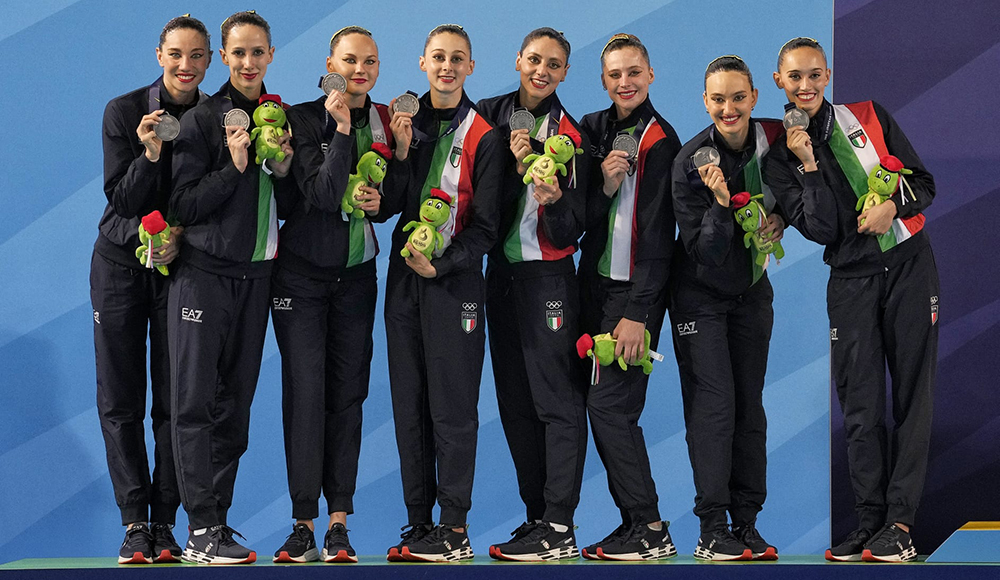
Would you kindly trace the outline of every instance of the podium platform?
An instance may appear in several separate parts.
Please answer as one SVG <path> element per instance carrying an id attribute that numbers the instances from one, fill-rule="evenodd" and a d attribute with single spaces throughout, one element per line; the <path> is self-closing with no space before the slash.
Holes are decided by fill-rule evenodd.
<path id="1" fill-rule="evenodd" d="M 1000 522 L 974 522 L 967 523 L 953 533 L 927 558 L 927 562 L 938 563 L 1000 563 Z"/>

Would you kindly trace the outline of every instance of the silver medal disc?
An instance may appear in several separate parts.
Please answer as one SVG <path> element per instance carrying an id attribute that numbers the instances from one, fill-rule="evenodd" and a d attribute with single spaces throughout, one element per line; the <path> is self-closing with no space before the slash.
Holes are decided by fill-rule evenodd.
<path id="1" fill-rule="evenodd" d="M 248 114 L 241 109 L 235 108 L 226 113 L 223 124 L 225 126 L 238 126 L 245 130 L 249 129 L 250 123 L 250 118 Z"/>
<path id="2" fill-rule="evenodd" d="M 621 134 L 616 137 L 613 142 L 612 147 L 613 150 L 624 151 L 629 159 L 633 159 L 637 156 L 638 150 L 638 143 L 632 135 L 626 134 Z"/>
<path id="3" fill-rule="evenodd" d="M 530 131 L 535 125 L 535 117 L 528 111 L 524 109 L 520 109 L 513 112 L 509 120 L 509 126 L 511 131 L 525 129 Z"/>
<path id="4" fill-rule="evenodd" d="M 417 97 L 409 93 L 404 93 L 395 99 L 393 106 L 394 112 L 409 113 L 412 115 L 416 115 L 419 110 L 419 101 Z"/>
<path id="5" fill-rule="evenodd" d="M 321 83 L 321 87 L 324 93 L 328 95 L 333 91 L 341 92 L 342 93 L 346 92 L 347 86 L 347 80 L 341 75 L 337 73 L 329 73 L 323 77 Z"/>
<path id="6" fill-rule="evenodd" d="M 795 107 L 787 110 L 783 118 L 783 126 L 787 130 L 795 126 L 800 126 L 804 129 L 808 128 L 809 124 L 809 117 L 807 113 L 799 108 Z"/>
<path id="7" fill-rule="evenodd" d="M 164 142 L 168 142 L 174 140 L 178 135 L 180 131 L 180 125 L 179 120 L 168 113 L 164 112 L 160 117 L 160 122 L 154 128 L 155 135 Z"/>
<path id="8" fill-rule="evenodd" d="M 716 148 L 708 146 L 697 149 L 693 156 L 693 161 L 696 167 L 701 167 L 708 164 L 717 166 L 720 164 L 721 156 Z"/>

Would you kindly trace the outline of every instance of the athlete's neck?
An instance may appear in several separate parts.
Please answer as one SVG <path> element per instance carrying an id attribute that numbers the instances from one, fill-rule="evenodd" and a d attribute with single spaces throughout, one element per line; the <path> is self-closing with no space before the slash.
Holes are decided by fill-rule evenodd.
<path id="1" fill-rule="evenodd" d="M 432 105 L 435 109 L 450 109 L 458 107 L 462 99 L 462 89 L 460 88 L 454 91 L 447 93 L 442 93 L 431 88 L 430 93 L 430 98 Z"/>
<path id="2" fill-rule="evenodd" d="M 518 100 L 521 106 L 530 111 L 533 111 L 538 108 L 540 104 L 544 101 L 544 98 L 536 98 L 529 95 L 525 88 L 521 86 L 518 92 Z"/>

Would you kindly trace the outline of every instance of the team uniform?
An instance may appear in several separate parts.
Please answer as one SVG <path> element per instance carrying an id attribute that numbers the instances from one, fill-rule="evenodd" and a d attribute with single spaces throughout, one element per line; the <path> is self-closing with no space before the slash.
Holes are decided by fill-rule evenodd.
<path id="1" fill-rule="evenodd" d="M 389 559 L 404 557 L 435 560 L 464 559 L 473 556 L 466 535 L 451 532 L 452 527 L 464 527 L 471 502 L 478 424 L 477 407 L 485 345 L 482 313 L 485 296 L 481 261 L 497 239 L 502 154 L 497 134 L 464 94 L 457 109 L 434 110 L 428 92 L 420 100 L 420 113 L 413 119 L 414 137 L 407 160 L 390 162 L 382 207 L 385 216 L 402 213 L 393 235 L 387 282 L 385 312 L 390 384 L 404 495 L 409 523 L 418 534 L 404 534 L 404 542 L 390 550 Z M 439 228 L 446 246 L 435 253 L 436 278 L 426 279 L 413 272 L 399 253 L 409 237 L 403 226 L 419 219 L 419 208 L 434 188 L 445 191 L 454 200 L 449 221 Z M 441 506 L 440 527 L 428 533 L 435 501 Z"/>
<path id="2" fill-rule="evenodd" d="M 770 256 L 759 266 L 756 246 L 745 247 L 744 234 L 734 218 L 734 206 L 722 207 L 702 180 L 692 158 L 698 148 L 713 147 L 720 153 L 720 165 L 731 196 L 744 191 L 752 195 L 764 194 L 761 202 L 769 214 L 776 210 L 774 198 L 760 171 L 775 139 L 784 132 L 780 121 L 750 119 L 746 148 L 734 152 L 711 125 L 682 147 L 673 166 L 673 208 L 684 250 L 675 255 L 670 286 L 670 313 L 672 334 L 682 390 L 687 440 L 696 490 L 694 513 L 701 519 L 701 537 L 694 557 L 711 560 L 777 558 L 776 550 L 750 531 L 766 498 L 766 420 L 762 398 L 773 319 L 773 293 L 766 271 Z M 731 516 L 735 538 L 727 530 L 727 510 Z"/>
<path id="3" fill-rule="evenodd" d="M 97 404 L 107 452 L 108 465 L 122 524 L 154 522 L 152 528 L 141 532 L 155 537 L 153 556 L 159 561 L 170 561 L 181 555 L 170 533 L 180 501 L 170 435 L 170 378 L 167 345 L 167 298 L 169 278 L 142 266 L 134 253 L 141 244 L 138 233 L 141 218 L 155 209 L 166 215 L 169 201 L 172 143 L 164 142 L 156 164 L 145 158 L 145 149 L 135 134 L 143 116 L 161 108 L 178 119 L 194 106 L 173 103 L 160 78 L 154 83 L 113 99 L 106 107 L 102 128 L 104 155 L 104 188 L 108 203 L 102 216 L 92 258 L 90 279 L 97 367 Z M 151 414 L 154 445 L 154 469 L 150 478 L 143 425 L 146 409 L 146 364 L 147 328 L 150 348 L 149 372 L 152 396 Z M 133 561 L 135 553 L 123 554 L 125 561 Z"/>
<path id="4" fill-rule="evenodd" d="M 908 561 L 917 555 L 907 534 L 892 524 L 913 525 L 927 469 L 932 409 L 932 393 L 937 361 L 939 282 L 922 211 L 931 204 L 935 193 L 934 182 L 900 128 L 885 109 L 872 101 L 835 106 L 825 101 L 807 128 L 819 171 L 804 173 L 800 162 L 781 138 L 766 166 L 766 177 L 791 223 L 809 239 L 825 245 L 824 261 L 832 267 L 827 296 L 831 331 L 831 372 L 844 416 L 851 476 L 860 528 L 843 544 L 826 553 L 829 560 L 861 559 L 864 542 L 870 538 L 864 558 Z M 913 174 L 905 177 L 913 191 L 903 187 L 887 201 L 896 205 L 897 215 L 890 230 L 882 236 L 858 234 L 856 203 L 867 191 L 867 174 L 888 153 L 898 158 Z M 891 374 L 894 426 L 890 450 L 885 419 L 885 365 Z"/>
<path id="5" fill-rule="evenodd" d="M 186 116 L 175 144 L 171 211 L 185 228 L 185 244 L 180 252 L 183 260 L 170 289 L 168 313 L 175 460 L 182 499 L 192 530 L 184 558 L 204 563 L 238 563 L 254 561 L 256 555 L 236 545 L 227 522 L 239 460 L 247 446 L 251 403 L 257 383 L 267 323 L 272 265 L 277 249 L 277 216 L 272 177 L 266 167 L 253 164 L 253 149 L 248 149 L 249 162 L 243 174 L 236 168 L 225 140 L 224 115 L 233 108 L 240 108 L 251 117 L 259 102 L 248 100 L 227 81 L 217 93 Z"/>
<path id="6" fill-rule="evenodd" d="M 573 532 L 573 515 L 579 500 L 587 440 L 585 390 L 574 346 L 579 334 L 579 293 L 573 257 L 584 226 L 589 154 L 579 155 L 567 164 L 567 176 L 558 178 L 563 197 L 549 206 L 540 206 L 533 196 L 534 184 L 524 185 L 509 147 L 503 151 L 504 167 L 499 241 L 489 254 L 486 276 L 490 347 L 500 416 L 516 470 L 520 495 L 526 507 L 526 524 L 517 530 L 512 541 L 491 547 L 491 556 L 507 559 L 576 557 L 578 553 Z M 534 153 L 543 153 L 542 143 L 556 133 L 571 136 L 588 153 L 589 145 L 576 122 L 565 111 L 554 93 L 531 111 L 537 122 L 529 132 Z M 494 124 L 502 144 L 510 141 L 508 118 L 521 106 L 516 91 L 479 102 L 477 108 Z M 530 529 L 539 525 L 542 529 L 529 539 Z"/>
<path id="7" fill-rule="evenodd" d="M 672 127 L 657 114 L 648 99 L 623 120 L 614 120 L 615 107 L 586 115 L 580 124 L 592 143 L 593 159 L 587 204 L 586 233 L 582 241 L 579 273 L 582 301 L 582 331 L 592 334 L 611 333 L 622 318 L 644 323 L 651 336 L 650 348 L 655 350 L 666 308 L 666 284 L 673 247 L 674 219 L 670 195 L 671 165 L 681 145 Z M 588 389 L 587 403 L 595 444 L 607 471 L 610 493 L 622 513 L 623 525 L 602 542 L 583 549 L 584 556 L 659 558 L 677 553 L 665 528 L 656 533 L 644 524 L 659 520 L 657 497 L 639 419 L 644 405 L 648 376 L 634 368 L 624 372 L 614 364 L 601 370 L 599 382 Z M 603 176 L 599 167 L 618 135 L 630 133 L 639 145 L 633 169 L 610 200 L 603 192 Z M 657 547 L 653 550 L 636 547 L 638 540 Z"/>
<path id="8" fill-rule="evenodd" d="M 289 125 L 294 128 L 292 171 L 294 182 L 285 181 L 279 189 L 279 214 L 286 219 L 280 231 L 281 249 L 272 279 L 271 298 L 272 321 L 282 360 L 284 441 L 293 519 L 306 521 L 317 517 L 321 489 L 327 501 L 327 512 L 352 512 L 362 432 L 362 405 L 368 394 L 377 290 L 375 260 L 379 248 L 369 218 L 349 218 L 340 207 L 350 174 L 354 173 L 358 158 L 376 142 L 391 145 L 388 108 L 367 99 L 363 107 L 351 111 L 351 135 L 337 133 L 337 123 L 324 108 L 326 97 L 292 107 L 288 112 Z M 276 561 L 306 561 L 318 558 L 314 543 L 299 551 L 291 536 L 276 556 Z M 324 542 L 324 561 L 357 561 L 351 545 L 335 543 L 335 533 Z"/>

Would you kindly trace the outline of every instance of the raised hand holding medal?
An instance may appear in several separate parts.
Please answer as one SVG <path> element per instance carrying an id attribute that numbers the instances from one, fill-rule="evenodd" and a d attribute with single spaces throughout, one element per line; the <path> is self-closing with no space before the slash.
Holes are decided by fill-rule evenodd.
<path id="1" fill-rule="evenodd" d="M 707 165 L 719 166 L 721 159 L 719 151 L 713 147 L 709 146 L 704 146 L 695 151 L 694 155 L 692 157 L 695 167 L 700 168 Z"/>
<path id="2" fill-rule="evenodd" d="M 407 113 L 414 117 L 419 111 L 419 101 L 417 97 L 410 93 L 404 93 L 393 100 L 392 106 L 393 112 Z"/>
<path id="3" fill-rule="evenodd" d="M 159 123 L 154 126 L 154 132 L 161 141 L 168 142 L 173 141 L 179 135 L 180 129 L 180 123 L 177 118 L 164 111 L 160 116 Z"/>
<path id="4" fill-rule="evenodd" d="M 345 77 L 335 72 L 331 72 L 320 78 L 319 86 L 327 96 L 334 91 L 341 93 L 346 92 L 348 86 Z"/>
<path id="5" fill-rule="evenodd" d="M 525 109 L 516 109 L 512 114 L 509 120 L 509 126 L 511 131 L 522 130 L 530 130 L 534 128 L 535 124 L 535 116 Z"/>
<path id="6" fill-rule="evenodd" d="M 783 125 L 786 130 L 790 129 L 795 126 L 799 126 L 806 130 L 809 125 L 809 117 L 807 113 L 790 102 L 786 107 L 786 111 L 783 118 Z"/>

